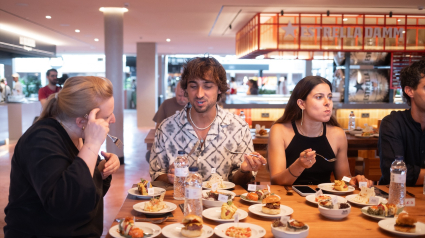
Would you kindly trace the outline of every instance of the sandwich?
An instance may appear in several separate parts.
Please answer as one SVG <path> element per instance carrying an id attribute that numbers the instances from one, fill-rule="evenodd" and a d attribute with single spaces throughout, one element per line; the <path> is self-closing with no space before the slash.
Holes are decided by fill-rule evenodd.
<path id="1" fill-rule="evenodd" d="M 121 220 L 120 221 L 118 225 L 118 230 L 120 234 L 126 237 L 137 238 L 139 238 L 144 237 L 143 230 L 134 226 L 134 222 L 133 218 L 129 217 L 126 218 Z"/>
<path id="2" fill-rule="evenodd" d="M 198 216 L 192 214 L 185 216 L 182 222 L 184 226 L 185 227 L 181 228 L 181 234 L 186 237 L 198 237 L 202 235 L 202 226 L 203 222 L 201 218 Z"/>
<path id="3" fill-rule="evenodd" d="M 248 193 L 247 198 L 248 199 L 254 201 L 258 201 L 259 197 L 257 193 L 255 192 L 250 192 L 252 193 Z"/>
<path id="4" fill-rule="evenodd" d="M 344 181 L 340 180 L 335 180 L 334 183 L 334 189 L 338 191 L 348 191 L 348 187 Z"/>
<path id="5" fill-rule="evenodd" d="M 227 203 L 223 203 L 221 209 L 221 219 L 232 219 L 233 216 L 236 212 L 238 208 L 234 205 L 232 201 L 228 201 Z"/>
<path id="6" fill-rule="evenodd" d="M 394 228 L 396 231 L 412 233 L 415 233 L 416 226 L 417 225 L 413 224 L 417 222 L 416 218 L 413 217 L 408 215 L 407 213 L 400 213 L 398 216 L 398 217 L 394 226 Z"/>
<path id="7" fill-rule="evenodd" d="M 279 197 L 275 195 L 270 195 L 262 200 L 262 203 L 267 205 L 262 207 L 262 212 L 269 214 L 275 215 L 280 214 L 280 197 Z"/>
<path id="8" fill-rule="evenodd" d="M 163 201 L 165 194 L 166 193 L 162 193 L 160 197 L 154 198 L 153 198 L 149 201 L 145 203 L 144 211 L 155 212 L 160 211 L 165 208 L 167 207 L 164 201 Z"/>
<path id="9" fill-rule="evenodd" d="M 152 184 L 148 181 L 144 179 L 142 179 L 140 180 L 142 181 L 137 184 L 139 193 L 142 195 L 148 195 L 148 185 L 150 189 L 151 187 L 152 189 Z"/>

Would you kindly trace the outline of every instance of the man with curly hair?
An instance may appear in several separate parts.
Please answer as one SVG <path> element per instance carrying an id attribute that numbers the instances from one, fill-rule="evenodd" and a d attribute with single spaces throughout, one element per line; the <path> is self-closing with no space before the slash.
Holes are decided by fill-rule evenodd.
<path id="1" fill-rule="evenodd" d="M 248 124 L 238 116 L 228 112 L 217 106 L 217 102 L 228 89 L 226 71 L 218 61 L 211 57 L 189 59 L 182 74 L 181 86 L 189 102 L 183 110 L 164 120 L 158 128 L 155 135 L 155 141 L 151 151 L 150 162 L 150 173 L 152 180 L 158 180 L 173 183 L 174 179 L 174 167 L 173 162 L 177 156 L 178 151 L 184 151 L 187 155 L 199 140 L 199 145 L 195 152 L 188 158 L 190 167 L 197 166 L 204 181 L 208 181 L 213 173 L 217 173 L 226 181 L 245 186 L 254 179 L 256 172 L 266 161 L 262 156 L 253 151 L 252 138 Z M 241 152 L 240 154 L 231 152 L 227 150 Z"/>
<path id="2" fill-rule="evenodd" d="M 380 164 L 382 175 L 380 180 L 380 184 L 389 184 L 391 180 L 390 177 L 390 170 L 392 162 L 399 156 L 403 156 L 407 167 L 406 184 L 408 186 L 422 185 L 424 180 L 425 170 L 425 58 L 403 69 L 400 74 L 401 84 L 403 95 L 407 103 L 411 108 L 404 111 L 394 111 L 383 119 L 380 126 L 380 135 L 378 144 L 380 157 Z"/>

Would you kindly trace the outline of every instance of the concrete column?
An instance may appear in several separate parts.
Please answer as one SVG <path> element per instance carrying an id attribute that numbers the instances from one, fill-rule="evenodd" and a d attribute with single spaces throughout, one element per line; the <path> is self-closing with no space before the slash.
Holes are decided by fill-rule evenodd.
<path id="1" fill-rule="evenodd" d="M 138 42 L 137 45 L 137 71 L 136 69 L 137 75 L 137 127 L 155 127 L 155 122 L 151 121 L 157 109 L 158 87 L 158 64 L 157 59 L 156 43 L 142 43 Z"/>
<path id="2" fill-rule="evenodd" d="M 125 145 L 123 133 L 123 113 L 124 111 L 123 84 L 124 75 L 123 70 L 123 8 L 104 8 L 103 11 L 104 15 L 105 47 L 105 75 L 113 84 L 114 97 L 115 105 L 114 112 L 116 120 L 115 124 L 111 125 L 109 133 L 110 134 L 117 137 L 122 140 Z M 108 137 L 106 147 L 108 152 L 116 154 L 120 158 L 120 162 L 124 164 L 124 156 L 123 149 L 116 147 L 112 141 Z"/>
<path id="3" fill-rule="evenodd" d="M 308 76 L 312 76 L 312 60 L 305 60 L 305 77 Z"/>
<path id="4" fill-rule="evenodd" d="M 158 108 L 163 101 L 165 97 L 164 96 L 163 86 L 164 80 L 164 55 L 158 55 L 157 59 L 158 61 Z"/>

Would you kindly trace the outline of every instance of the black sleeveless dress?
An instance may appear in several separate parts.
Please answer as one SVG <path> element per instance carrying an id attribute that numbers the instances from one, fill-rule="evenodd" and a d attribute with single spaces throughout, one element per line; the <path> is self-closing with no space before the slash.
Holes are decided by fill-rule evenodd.
<path id="1" fill-rule="evenodd" d="M 301 152 L 305 150 L 310 148 L 326 158 L 331 159 L 336 157 L 327 139 L 326 134 L 326 125 L 327 124 L 323 123 L 323 134 L 318 137 L 308 137 L 301 135 L 298 131 L 294 121 L 291 121 L 292 125 L 295 135 L 285 151 L 286 154 L 287 168 L 295 162 L 299 157 Z M 322 183 L 330 183 L 330 178 L 331 174 L 334 170 L 335 162 L 328 162 L 319 156 L 316 156 L 316 162 L 311 168 L 305 169 L 302 173 L 296 180 L 293 184 L 296 185 L 316 185 Z"/>

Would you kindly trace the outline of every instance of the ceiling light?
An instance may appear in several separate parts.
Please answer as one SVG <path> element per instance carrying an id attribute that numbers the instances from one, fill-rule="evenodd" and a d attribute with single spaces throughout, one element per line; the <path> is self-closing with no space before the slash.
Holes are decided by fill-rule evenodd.
<path id="1" fill-rule="evenodd" d="M 47 19 L 51 19 L 51 16 L 46 16 Z"/>
<path id="2" fill-rule="evenodd" d="M 406 31 L 402 31 L 403 35 L 405 32 Z"/>
<path id="3" fill-rule="evenodd" d="M 79 33 L 81 31 L 78 29 L 76 29 L 75 32 Z"/>
<path id="4" fill-rule="evenodd" d="M 172 41 L 168 38 L 165 40 L 168 42 Z"/>
<path id="5" fill-rule="evenodd" d="M 128 12 L 128 9 L 126 8 L 109 7 L 108 7 L 102 7 L 98 10 L 102 12 L 111 11 L 115 11 Z"/>
<path id="6" fill-rule="evenodd" d="M 96 41 L 96 42 L 100 40 L 97 38 L 95 38 L 94 41 Z"/>
<path id="7" fill-rule="evenodd" d="M 399 19 L 396 21 L 400 22 L 402 20 Z"/>
<path id="8" fill-rule="evenodd" d="M 347 21 L 349 19 L 345 18 L 344 17 L 343 21 Z"/>

